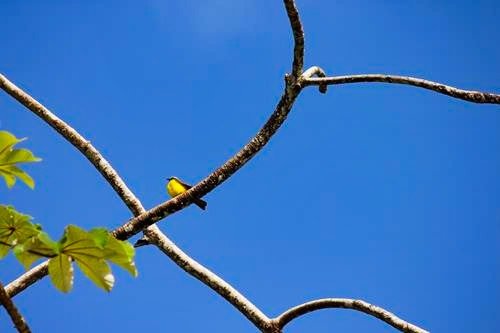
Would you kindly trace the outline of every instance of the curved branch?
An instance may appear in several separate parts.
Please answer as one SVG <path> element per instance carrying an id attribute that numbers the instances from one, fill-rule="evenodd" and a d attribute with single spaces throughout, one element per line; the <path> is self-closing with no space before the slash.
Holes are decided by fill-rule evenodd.
<path id="1" fill-rule="evenodd" d="M 292 75 L 295 80 L 299 78 L 302 73 L 304 61 L 304 32 L 303 28 L 297 8 L 294 0 L 284 0 L 285 8 L 289 19 L 293 34 L 294 38 L 294 54 L 292 68 Z"/>
<path id="2" fill-rule="evenodd" d="M 420 333 L 428 333 L 427 331 L 416 326 L 401 319 L 394 314 L 377 306 L 371 304 L 361 300 L 338 298 L 326 298 L 312 301 L 299 305 L 290 309 L 273 319 L 273 322 L 281 329 L 293 320 L 308 313 L 322 309 L 333 308 L 340 308 L 356 310 L 375 317 L 383 321 L 397 329 L 403 332 Z"/>
<path id="3" fill-rule="evenodd" d="M 156 246 L 165 254 L 182 268 L 186 272 L 204 283 L 234 306 L 258 328 L 265 331 L 269 328 L 270 319 L 263 313 L 252 303 L 233 287 L 228 283 L 205 267 L 190 257 L 185 253 L 170 240 L 166 236 L 155 233 L 148 229 L 144 232 L 150 243 Z"/>
<path id="4" fill-rule="evenodd" d="M 464 90 L 439 83 L 419 78 L 403 76 L 380 74 L 360 74 L 358 75 L 353 75 L 317 78 L 309 78 L 302 80 L 301 84 L 305 87 L 306 86 L 336 85 L 340 84 L 376 82 L 410 85 L 430 90 L 459 99 L 475 103 L 481 103 L 500 104 L 500 94 L 489 93 L 469 90 Z"/>
<path id="5" fill-rule="evenodd" d="M 17 308 L 8 295 L 1 282 L 0 283 L 0 304 L 3 305 L 10 317 L 16 328 L 19 333 L 30 333 L 31 331 L 27 324 L 26 320 L 24 318 Z"/>
<path id="6" fill-rule="evenodd" d="M 208 176 L 190 189 L 184 193 L 161 204 L 132 219 L 114 231 L 114 236 L 120 239 L 125 239 L 134 235 L 149 226 L 171 214 L 176 212 L 190 204 L 194 198 L 198 198 L 202 197 L 214 189 L 230 177 L 242 167 L 262 149 L 276 132 L 285 120 L 300 90 L 296 85 L 292 86 L 287 85 L 285 92 L 282 96 L 275 110 L 265 124 L 253 138 L 239 151 L 232 157 Z"/>
<path id="7" fill-rule="evenodd" d="M 144 210 L 140 202 L 130 190 L 118 174 L 109 163 L 91 143 L 70 126 L 54 114 L 35 99 L 11 82 L 4 76 L 0 73 L 0 87 L 15 99 L 47 123 L 69 142 L 74 146 L 89 160 L 108 182 L 131 211 L 136 215 L 141 214 Z"/>

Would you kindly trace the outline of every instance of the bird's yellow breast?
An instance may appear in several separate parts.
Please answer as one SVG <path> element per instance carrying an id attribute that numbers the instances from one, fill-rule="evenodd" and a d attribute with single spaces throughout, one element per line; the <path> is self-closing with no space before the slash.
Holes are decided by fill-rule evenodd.
<path id="1" fill-rule="evenodd" d="M 180 182 L 175 179 L 173 179 L 168 182 L 166 187 L 167 189 L 168 194 L 173 197 L 174 197 L 183 193 L 187 190 L 186 189 Z"/>

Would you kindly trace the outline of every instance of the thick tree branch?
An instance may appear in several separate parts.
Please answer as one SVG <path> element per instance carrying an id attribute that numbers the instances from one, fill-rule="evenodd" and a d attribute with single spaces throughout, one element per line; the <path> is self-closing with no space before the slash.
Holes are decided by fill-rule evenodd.
<path id="1" fill-rule="evenodd" d="M 392 313 L 379 307 L 360 300 L 337 298 L 327 298 L 312 301 L 296 306 L 286 311 L 277 317 L 273 319 L 273 322 L 281 329 L 293 320 L 308 313 L 322 309 L 333 308 L 342 308 L 360 311 L 377 318 L 383 321 L 397 329 L 403 332 L 420 333 L 428 333 L 427 331 L 416 326 L 401 319 Z"/>
<path id="2" fill-rule="evenodd" d="M 2 283 L 0 281 L 0 304 L 5 308 L 16 328 L 19 333 L 30 333 L 31 331 L 27 324 L 26 320 L 24 318 L 10 298 L 7 293 Z"/>
<path id="3" fill-rule="evenodd" d="M 317 78 L 308 78 L 301 81 L 302 86 L 313 86 L 332 85 L 368 82 L 377 82 L 410 85 L 430 90 L 456 98 L 475 103 L 483 103 L 500 104 L 500 94 L 489 93 L 476 91 L 464 90 L 440 83 L 418 78 L 403 76 L 380 74 L 361 74 L 357 75 L 353 75 Z"/>
<path id="4" fill-rule="evenodd" d="M 285 7 L 290 23 L 294 38 L 294 53 L 292 67 L 292 72 L 291 74 L 295 81 L 301 76 L 303 68 L 304 62 L 304 32 L 303 28 L 297 8 L 294 0 L 284 0 Z"/>

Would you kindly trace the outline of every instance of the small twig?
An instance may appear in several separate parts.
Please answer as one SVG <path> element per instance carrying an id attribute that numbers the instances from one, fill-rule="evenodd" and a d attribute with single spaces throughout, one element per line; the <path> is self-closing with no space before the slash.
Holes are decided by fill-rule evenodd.
<path id="1" fill-rule="evenodd" d="M 294 0 L 284 0 L 285 7 L 290 23 L 294 38 L 294 53 L 292 67 L 292 75 L 295 81 L 299 78 L 302 72 L 304 63 L 304 32 L 303 28 L 297 8 Z"/>
<path id="2" fill-rule="evenodd" d="M 356 310 L 375 317 L 383 321 L 397 329 L 403 332 L 420 333 L 428 333 L 427 331 L 416 326 L 401 319 L 394 314 L 377 306 L 373 305 L 361 300 L 337 298 L 326 298 L 312 301 L 296 306 L 286 311 L 277 317 L 273 319 L 273 322 L 281 329 L 293 320 L 308 313 L 322 309 L 333 308 L 342 308 Z"/>
<path id="3" fill-rule="evenodd" d="M 24 318 L 10 298 L 7 293 L 2 283 L 0 281 L 0 304 L 5 308 L 16 328 L 18 332 L 23 333 L 30 333 L 31 331 L 27 324 L 26 320 Z"/>
<path id="4" fill-rule="evenodd" d="M 418 78 L 403 76 L 380 74 L 361 74 L 357 75 L 353 75 L 317 78 L 309 78 L 302 80 L 302 86 L 329 85 L 369 82 L 377 82 L 410 85 L 430 90 L 456 98 L 475 103 L 483 103 L 500 104 L 500 94 L 489 93 L 476 91 L 464 90 L 440 83 Z"/>

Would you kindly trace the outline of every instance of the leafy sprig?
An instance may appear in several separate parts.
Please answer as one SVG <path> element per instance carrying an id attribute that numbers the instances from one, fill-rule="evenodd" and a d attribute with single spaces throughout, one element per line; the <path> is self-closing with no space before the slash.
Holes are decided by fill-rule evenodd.
<path id="1" fill-rule="evenodd" d="M 37 157 L 29 150 L 24 148 L 18 149 L 14 148 L 15 145 L 25 140 L 25 138 L 19 139 L 9 132 L 5 131 L 0 131 L 0 174 L 4 179 L 8 188 L 12 188 L 18 178 L 29 187 L 33 189 L 35 185 L 33 178 L 19 167 L 20 162 L 21 163 L 37 162 L 42 160 Z"/>
<path id="2" fill-rule="evenodd" d="M 110 267 L 110 263 L 116 264 L 134 276 L 138 276 L 134 261 L 135 249 L 129 242 L 117 240 L 105 228 L 97 228 L 87 231 L 74 225 L 68 225 L 59 241 L 52 240 L 48 234 L 43 231 L 41 226 L 32 222 L 32 217 L 16 211 L 13 206 L 0 205 L 0 259 L 4 258 L 11 249 L 17 260 L 23 265 L 25 269 L 29 269 L 38 259 L 48 258 L 48 271 L 52 282 L 56 288 L 63 292 L 68 292 L 73 288 L 74 272 L 73 267 L 75 263 L 90 280 L 99 287 L 107 291 L 111 291 L 115 280 Z M 34 180 L 25 172 L 19 168 L 18 163 L 36 162 L 41 160 L 27 149 L 14 149 L 15 145 L 23 140 L 6 131 L 0 131 L 0 174 L 4 179 L 8 188 L 12 187 L 18 178 L 31 188 L 34 188 Z"/>

